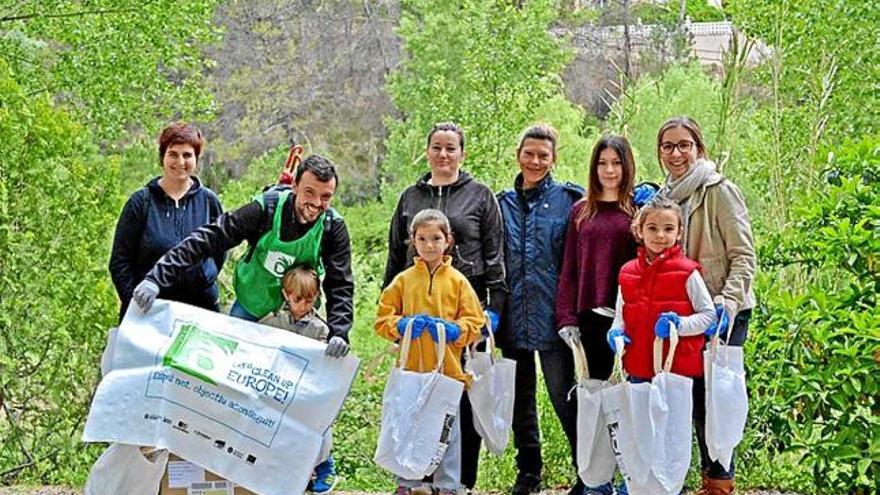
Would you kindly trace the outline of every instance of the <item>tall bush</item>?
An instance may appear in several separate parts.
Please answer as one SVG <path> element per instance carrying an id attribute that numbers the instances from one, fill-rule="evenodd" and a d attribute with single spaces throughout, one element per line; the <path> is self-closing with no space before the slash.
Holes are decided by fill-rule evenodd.
<path id="1" fill-rule="evenodd" d="M 100 158 L 90 133 L 63 109 L 54 107 L 49 97 L 31 97 L 13 79 L 9 67 L 0 59 L 0 138 L 4 155 L 4 166 L 0 168 L 0 345 L 0 471 L 0 485 L 11 480 L 37 480 L 48 483 L 82 483 L 86 468 L 94 458 L 94 449 L 84 449 L 78 437 L 98 373 L 98 361 L 108 327 L 115 323 L 116 299 L 106 271 L 106 250 L 120 198 L 117 186 L 118 165 L 114 159 Z"/>

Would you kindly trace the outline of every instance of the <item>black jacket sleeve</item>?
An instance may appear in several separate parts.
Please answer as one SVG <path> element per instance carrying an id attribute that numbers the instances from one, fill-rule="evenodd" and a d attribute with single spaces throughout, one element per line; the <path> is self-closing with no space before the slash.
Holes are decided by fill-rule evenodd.
<path id="1" fill-rule="evenodd" d="M 332 220 L 329 232 L 325 232 L 322 240 L 321 257 L 325 270 L 323 285 L 324 292 L 327 300 L 326 307 L 327 322 L 329 329 L 329 337 L 340 336 L 348 343 L 348 335 L 353 322 L 353 312 L 354 282 L 351 265 L 351 246 L 349 234 L 344 220 L 339 216 Z"/>
<path id="2" fill-rule="evenodd" d="M 127 307 L 133 291 L 139 280 L 136 280 L 135 269 L 136 257 L 139 249 L 145 221 L 144 214 L 144 193 L 149 194 L 146 190 L 142 189 L 130 196 L 121 213 L 117 223 L 113 241 L 109 265 L 110 274 L 123 308 Z"/>
<path id="3" fill-rule="evenodd" d="M 396 208 L 389 227 L 388 250 L 388 254 L 382 288 L 386 288 L 391 283 L 395 276 L 401 272 L 405 268 L 407 260 L 406 259 L 408 247 L 406 242 L 408 238 L 407 227 L 404 223 L 403 206 L 406 203 L 402 194 Z"/>
<path id="4" fill-rule="evenodd" d="M 485 283 L 490 295 L 490 308 L 502 314 L 507 291 L 505 278 L 504 255 L 504 249 L 503 242 L 504 238 L 503 221 L 499 205 L 495 196 L 490 190 L 486 189 L 486 195 L 480 229 L 482 240 L 482 255 L 485 265 Z"/>
<path id="5" fill-rule="evenodd" d="M 145 277 L 162 288 L 170 288 L 182 278 L 185 271 L 208 257 L 225 256 L 225 252 L 247 239 L 258 239 L 264 232 L 265 222 L 263 208 L 256 202 L 252 202 L 232 212 L 220 215 L 215 222 L 201 226 L 169 251 L 165 253 Z"/>
<path id="6" fill-rule="evenodd" d="M 216 221 L 223 212 L 222 204 L 216 195 L 212 195 L 211 212 L 211 220 L 212 222 Z M 225 251 L 221 253 L 217 253 L 213 256 L 218 275 L 221 271 L 226 259 L 226 253 Z"/>

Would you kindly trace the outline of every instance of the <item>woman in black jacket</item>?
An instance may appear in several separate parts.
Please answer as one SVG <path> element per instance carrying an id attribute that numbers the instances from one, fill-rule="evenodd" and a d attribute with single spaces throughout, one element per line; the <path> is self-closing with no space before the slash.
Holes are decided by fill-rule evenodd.
<path id="1" fill-rule="evenodd" d="M 195 175 L 200 154 L 205 141 L 199 129 L 187 123 L 174 123 L 164 128 L 159 138 L 159 157 L 163 175 L 153 179 L 130 196 L 124 207 L 117 224 L 111 254 L 109 269 L 121 303 L 119 319 L 123 318 L 130 302 L 134 289 L 163 254 L 201 225 L 214 221 L 223 212 L 220 200 L 212 190 L 203 186 Z M 219 295 L 216 279 L 224 261 L 224 254 L 206 260 L 188 271 L 182 283 L 160 293 L 160 297 L 217 311 Z"/>
<path id="2" fill-rule="evenodd" d="M 416 213 L 427 208 L 437 209 L 444 212 L 450 221 L 453 233 L 452 263 L 470 282 L 495 326 L 502 311 L 506 291 L 503 252 L 503 226 L 499 205 L 492 191 L 460 168 L 465 157 L 464 148 L 465 140 L 463 132 L 455 123 L 442 123 L 434 126 L 428 135 L 426 155 L 431 170 L 402 193 L 390 225 L 388 253 L 383 288 L 389 285 L 396 275 L 413 264 L 413 255 L 407 243 L 409 226 Z M 476 482 L 481 437 L 474 431 L 470 402 L 463 396 L 460 412 L 462 443 L 461 483 L 471 490 Z"/>

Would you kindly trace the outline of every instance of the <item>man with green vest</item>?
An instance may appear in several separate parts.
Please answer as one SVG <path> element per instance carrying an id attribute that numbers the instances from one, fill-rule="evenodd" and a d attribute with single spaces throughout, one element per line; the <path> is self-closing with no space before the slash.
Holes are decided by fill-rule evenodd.
<path id="1" fill-rule="evenodd" d="M 311 155 L 298 166 L 291 190 L 271 189 L 240 208 L 223 214 L 213 223 L 200 227 L 163 256 L 134 290 L 133 299 L 144 312 L 149 311 L 161 288 L 173 286 L 189 270 L 201 269 L 201 260 L 225 252 L 247 240 L 250 247 L 236 265 L 234 284 L 236 298 L 229 315 L 256 322 L 282 305 L 281 280 L 287 268 L 306 263 L 323 275 L 323 288 L 326 298 L 326 312 L 329 336 L 326 354 L 335 357 L 345 356 L 349 351 L 348 334 L 352 324 L 354 283 L 351 268 L 351 251 L 349 234 L 343 218 L 329 206 L 339 180 L 331 161 L 319 155 Z"/>

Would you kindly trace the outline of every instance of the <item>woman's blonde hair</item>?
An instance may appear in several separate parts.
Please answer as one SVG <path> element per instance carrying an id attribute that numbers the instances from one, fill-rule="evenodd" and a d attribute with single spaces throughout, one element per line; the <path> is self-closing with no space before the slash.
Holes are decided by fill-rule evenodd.
<path id="1" fill-rule="evenodd" d="M 308 298 L 316 298 L 320 291 L 320 281 L 316 271 L 307 265 L 298 265 L 287 270 L 282 279 L 282 286 L 286 293 L 295 297 Z"/>
<path id="2" fill-rule="evenodd" d="M 679 222 L 679 228 L 682 228 L 684 224 L 683 219 L 683 211 L 680 205 L 676 202 L 670 199 L 656 196 L 651 200 L 636 213 L 631 224 L 631 231 L 638 242 L 642 243 L 643 240 L 640 234 L 646 220 L 647 215 L 658 211 L 669 210 L 675 212 Z"/>

